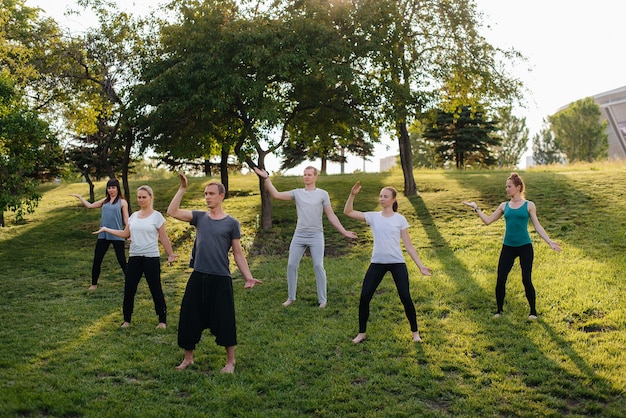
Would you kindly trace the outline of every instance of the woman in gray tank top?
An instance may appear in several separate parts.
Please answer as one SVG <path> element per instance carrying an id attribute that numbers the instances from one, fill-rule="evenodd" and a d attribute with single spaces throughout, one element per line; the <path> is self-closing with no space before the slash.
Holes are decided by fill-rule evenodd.
<path id="1" fill-rule="evenodd" d="M 129 216 L 128 211 L 128 203 L 124 199 L 120 189 L 120 182 L 116 179 L 110 179 L 107 183 L 105 197 L 91 204 L 81 196 L 77 194 L 70 194 L 79 199 L 84 206 L 90 209 L 101 208 L 102 212 L 100 227 L 106 227 L 118 230 L 123 230 L 128 223 Z M 91 285 L 89 290 L 96 290 L 103 260 L 110 245 L 113 245 L 117 260 L 124 275 L 127 263 L 125 253 L 125 240 L 108 233 L 99 233 L 95 249 L 92 270 Z"/>

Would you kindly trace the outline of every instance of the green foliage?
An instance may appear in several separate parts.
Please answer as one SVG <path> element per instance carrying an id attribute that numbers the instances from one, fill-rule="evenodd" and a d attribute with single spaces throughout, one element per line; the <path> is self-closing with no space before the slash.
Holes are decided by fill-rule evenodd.
<path id="1" fill-rule="evenodd" d="M 491 134 L 498 129 L 493 121 L 486 120 L 483 111 L 464 106 L 453 112 L 438 110 L 434 112 L 434 120 L 430 121 L 425 128 L 423 137 L 434 143 L 438 161 L 442 164 L 453 163 L 458 170 L 469 166 L 482 167 L 489 167 L 495 165 L 496 161 L 495 152 L 495 147 L 501 144 L 501 139 Z"/>
<path id="2" fill-rule="evenodd" d="M 626 221 L 614 213 L 626 213 L 626 202 L 612 187 L 626 180 L 623 164 L 570 165 L 565 169 L 540 167 L 521 173 L 527 185 L 527 197 L 536 203 L 540 220 L 550 236 L 564 247 L 560 254 L 550 250 L 534 232 L 535 259 L 533 279 L 538 292 L 539 321 L 527 322 L 527 304 L 517 265 L 509 278 L 504 317 L 493 321 L 495 273 L 504 226 L 501 222 L 485 227 L 460 200 L 473 199 L 489 214 L 504 198 L 505 171 L 415 171 L 420 185 L 420 197 L 399 197 L 400 212 L 409 220 L 412 239 L 424 263 L 435 270 L 433 277 L 421 277 L 413 264 L 408 266 L 423 344 L 414 344 L 391 277 L 386 276 L 372 302 L 367 341 L 355 346 L 349 341 L 356 335 L 360 286 L 373 247 L 368 225 L 345 218 L 340 212 L 352 185 L 359 179 L 364 187 L 354 206 L 360 210 L 378 210 L 377 195 L 385 184 L 400 188 L 404 179 L 400 172 L 322 177 L 318 185 L 329 191 L 336 212 L 346 227 L 359 233 L 359 240 L 350 244 L 327 223 L 325 227 L 328 252 L 325 262 L 329 283 L 329 305 L 324 311 L 317 308 L 314 275 L 309 256 L 301 262 L 297 302 L 288 308 L 280 306 L 286 295 L 286 251 L 295 223 L 293 202 L 276 202 L 274 230 L 258 231 L 259 199 L 256 176 L 233 176 L 231 190 L 236 193 L 224 203 L 226 210 L 241 221 L 244 244 L 253 274 L 265 283 L 245 291 L 240 273 L 233 269 L 238 331 L 237 370 L 234 375 L 220 375 L 226 355 L 206 330 L 195 354 L 195 364 L 182 373 L 173 369 L 183 357 L 176 341 L 180 301 L 190 272 L 186 266 L 193 237 L 191 225 L 168 218 L 166 227 L 181 261 L 161 269 L 168 310 L 168 329 L 155 331 L 157 320 L 145 281 L 139 285 L 132 327 L 120 329 L 123 281 L 112 250 L 106 256 L 98 290 L 87 292 L 99 211 L 85 209 L 67 194 L 85 192 L 85 184 L 46 186 L 40 206 L 27 224 L 7 226 L 0 236 L 0 394 L 2 416 L 100 416 L 149 417 L 173 416 L 320 417 L 441 417 L 478 416 L 621 417 L 626 409 L 624 366 L 626 362 L 626 285 L 623 279 Z M 132 189 L 146 182 L 155 190 L 155 208 L 164 212 L 179 183 L 175 179 L 131 181 Z M 202 190 L 207 178 L 192 178 L 182 207 L 204 209 Z M 274 181 L 280 190 L 301 185 L 301 177 L 277 176 Z M 103 195 L 105 182 L 98 182 L 97 195 Z"/>
<path id="3" fill-rule="evenodd" d="M 608 136 L 606 132 L 606 121 L 600 122 L 601 115 L 599 106 L 594 102 L 593 98 L 590 97 L 576 101 L 565 109 L 549 117 L 551 130 L 554 132 L 555 142 L 558 147 L 566 155 L 569 162 L 583 161 L 590 162 L 608 157 Z"/>
<path id="4" fill-rule="evenodd" d="M 515 167 L 519 162 L 522 155 L 526 149 L 527 144 L 529 140 L 529 132 L 526 126 L 526 118 L 518 118 L 512 114 L 512 108 L 510 106 L 499 109 L 497 124 L 498 128 L 497 135 L 502 139 L 501 146 L 497 153 L 498 163 L 499 167 Z"/>
<path id="5" fill-rule="evenodd" d="M 563 154 L 555 140 L 554 134 L 550 128 L 546 126 L 544 126 L 539 133 L 534 135 L 532 148 L 534 161 L 536 165 L 546 165 L 565 162 L 565 159 Z"/>
<path id="6" fill-rule="evenodd" d="M 37 189 L 41 182 L 57 176 L 62 160 L 62 152 L 55 139 L 51 137 L 47 124 L 39 118 L 38 114 L 28 109 L 21 101 L 20 95 L 6 71 L 2 70 L 0 74 L 0 226 L 4 226 L 3 212 L 8 211 L 15 212 L 17 221 L 23 221 L 25 214 L 33 212 L 38 203 L 41 196 Z"/>

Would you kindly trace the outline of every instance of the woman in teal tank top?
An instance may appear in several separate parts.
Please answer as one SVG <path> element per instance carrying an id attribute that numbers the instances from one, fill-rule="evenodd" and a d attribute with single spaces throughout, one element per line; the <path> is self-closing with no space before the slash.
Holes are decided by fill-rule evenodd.
<path id="1" fill-rule="evenodd" d="M 497 318 L 502 314 L 506 290 L 506 282 L 509 274 L 514 264 L 515 259 L 519 257 L 522 274 L 522 280 L 530 309 L 529 320 L 537 320 L 536 303 L 536 295 L 532 280 L 532 268 L 534 257 L 534 252 L 531 239 L 528 230 L 528 222 L 530 218 L 536 232 L 556 251 L 561 251 L 560 247 L 556 242 L 552 241 L 538 220 L 535 203 L 524 198 L 525 185 L 521 177 L 516 173 L 512 173 L 506 180 L 506 192 L 511 200 L 501 203 L 495 211 L 489 216 L 482 212 L 475 202 L 463 201 L 464 204 L 474 209 L 484 224 L 489 225 L 504 215 L 505 221 L 505 234 L 499 259 L 497 273 L 496 292 L 497 311 L 493 318 Z"/>

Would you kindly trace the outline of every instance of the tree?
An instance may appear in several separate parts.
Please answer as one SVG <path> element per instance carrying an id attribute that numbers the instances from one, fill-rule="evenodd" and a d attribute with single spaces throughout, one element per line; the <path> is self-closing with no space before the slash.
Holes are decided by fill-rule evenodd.
<path id="1" fill-rule="evenodd" d="M 579 161 L 591 162 L 600 159 L 606 159 L 608 155 L 608 136 L 606 132 L 606 121 L 600 121 L 600 109 L 593 98 L 589 97 L 577 101 L 571 104 L 565 109 L 549 117 L 549 120 L 558 148 L 562 150 L 570 162 Z"/>
<path id="2" fill-rule="evenodd" d="M 434 142 L 425 138 L 424 137 L 424 132 L 425 126 L 423 122 L 424 121 L 416 120 L 409 128 L 413 158 L 413 167 L 436 168 L 436 148 Z"/>
<path id="3" fill-rule="evenodd" d="M 376 137 L 362 135 L 374 131 L 371 127 L 364 128 L 368 106 L 363 103 L 360 86 L 355 83 L 351 63 L 352 50 L 342 30 L 344 7 L 329 1 L 274 2 L 265 11 L 232 1 L 210 0 L 200 2 L 182 1 L 174 4 L 180 20 L 162 28 L 160 53 L 144 66 L 143 85 L 137 87 L 137 99 L 143 102 L 147 120 L 166 122 L 151 125 L 151 133 L 160 149 L 187 149 L 198 157 L 208 148 L 200 148 L 207 144 L 226 145 L 221 151 L 229 150 L 241 160 L 264 169 L 266 155 L 276 152 L 289 141 L 301 143 L 308 150 L 326 153 L 357 139 L 364 140 Z M 262 206 L 261 225 L 263 229 L 271 229 L 271 200 L 263 183 L 259 182 Z"/>
<path id="4" fill-rule="evenodd" d="M 554 164 L 563 162 L 564 156 L 556 143 L 554 135 L 544 120 L 544 126 L 539 133 L 533 137 L 533 146 L 532 144 L 533 158 L 536 165 L 543 165 Z"/>
<path id="5" fill-rule="evenodd" d="M 450 102 L 450 109 L 459 109 L 461 105 L 503 101 L 519 97 L 521 82 L 507 74 L 500 60 L 516 59 L 520 57 L 516 51 L 503 51 L 488 44 L 478 31 L 480 16 L 473 3 L 462 0 L 429 1 L 423 0 L 358 0 L 355 19 L 358 33 L 363 34 L 355 63 L 363 74 L 368 74 L 379 98 L 380 108 L 388 127 L 394 131 L 399 143 L 400 156 L 404 177 L 404 194 L 417 195 L 417 187 L 413 175 L 411 146 L 408 126 L 425 111 L 436 106 L 441 97 Z M 453 97 L 442 89 L 446 84 L 466 94 L 456 96 L 456 103 L 449 100 Z"/>
<path id="6" fill-rule="evenodd" d="M 10 210 L 15 212 L 18 220 L 22 220 L 25 214 L 33 212 L 40 198 L 38 187 L 42 182 L 56 177 L 63 162 L 62 153 L 56 138 L 49 130 L 49 126 L 41 117 L 40 110 L 45 108 L 47 104 L 46 100 L 39 100 L 39 93 L 47 91 L 41 88 L 38 63 L 42 58 L 48 41 L 55 38 L 58 29 L 50 19 L 40 19 L 38 10 L 25 6 L 23 0 L 0 0 L 0 197 L 0 225 L 5 226 L 4 212 Z"/>
<path id="7" fill-rule="evenodd" d="M 468 106 L 464 106 L 458 111 L 452 113 L 440 110 L 434 112 L 435 116 L 433 121 L 426 126 L 423 136 L 434 143 L 438 160 L 444 164 L 449 162 L 454 163 L 458 170 L 470 165 L 486 167 L 496 164 L 495 149 L 502 141 L 491 134 L 497 129 L 494 122 L 485 119 L 482 111 L 474 111 Z"/>
<path id="8" fill-rule="evenodd" d="M 15 212 L 18 220 L 23 220 L 24 214 L 33 212 L 41 197 L 38 187 L 42 181 L 50 180 L 58 175 L 62 160 L 62 152 L 55 139 L 50 134 L 47 123 L 40 119 L 38 114 L 27 107 L 6 70 L 0 70 L 0 226 L 5 226 L 4 212 L 8 210 Z"/>
<path id="9" fill-rule="evenodd" d="M 495 133 L 502 139 L 501 146 L 497 151 L 498 165 L 501 167 L 512 167 L 518 164 L 522 155 L 526 149 L 527 144 L 529 140 L 529 132 L 526 126 L 526 118 L 518 118 L 512 114 L 512 108 L 509 106 L 499 109 L 497 124 L 498 129 Z"/>
<path id="10" fill-rule="evenodd" d="M 125 194 L 130 195 L 128 177 L 134 157 L 133 148 L 137 141 L 137 130 L 134 125 L 136 114 L 130 94 L 132 86 L 136 83 L 141 60 L 144 56 L 150 36 L 146 22 L 135 18 L 122 11 L 118 11 L 116 3 L 105 0 L 77 0 L 77 6 L 92 10 L 98 22 L 96 27 L 89 28 L 82 34 L 64 36 L 49 53 L 51 63 L 47 69 L 49 75 L 56 78 L 62 87 L 64 96 L 59 101 L 65 121 L 71 132 L 69 148 L 77 147 L 79 151 L 94 147 L 101 159 L 97 165 L 86 170 L 78 168 L 80 172 L 100 173 L 102 168 L 109 177 L 117 177 L 120 173 Z M 81 152 L 72 152 L 68 155 L 77 156 Z M 84 163 L 85 158 L 78 158 Z"/>

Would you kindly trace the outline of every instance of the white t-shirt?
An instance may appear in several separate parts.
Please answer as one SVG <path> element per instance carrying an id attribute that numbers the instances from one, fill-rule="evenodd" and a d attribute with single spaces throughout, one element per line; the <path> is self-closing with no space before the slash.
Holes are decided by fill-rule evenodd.
<path id="1" fill-rule="evenodd" d="M 374 244 L 371 259 L 372 263 L 386 264 L 401 263 L 406 263 L 404 258 L 400 243 L 401 239 L 401 231 L 408 228 L 409 224 L 404 216 L 397 213 L 390 217 L 386 217 L 382 216 L 382 212 L 364 212 L 366 222 L 371 228 L 374 240 Z"/>
<path id="2" fill-rule="evenodd" d="M 140 219 L 138 216 L 138 212 L 134 212 L 129 219 L 130 236 L 131 242 L 129 252 L 129 256 L 160 257 L 158 245 L 158 229 L 164 224 L 165 219 L 160 212 L 154 211 L 149 217 Z"/>

